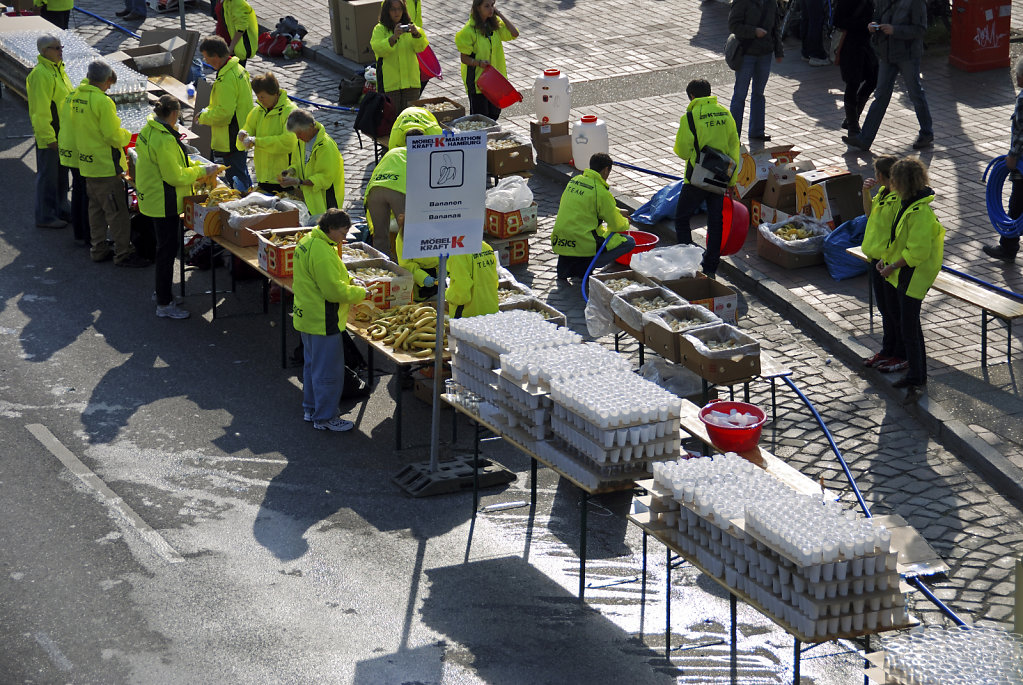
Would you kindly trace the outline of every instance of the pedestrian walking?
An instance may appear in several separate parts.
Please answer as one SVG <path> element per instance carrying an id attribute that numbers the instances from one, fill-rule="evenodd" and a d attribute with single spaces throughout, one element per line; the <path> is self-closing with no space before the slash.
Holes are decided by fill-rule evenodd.
<path id="1" fill-rule="evenodd" d="M 830 61 L 824 45 L 824 26 L 829 0 L 803 0 L 800 25 L 801 39 L 801 55 L 803 60 L 808 61 L 811 66 L 817 67 L 830 65 Z"/>
<path id="2" fill-rule="evenodd" d="M 748 140 L 753 141 L 769 142 L 772 137 L 765 132 L 766 105 L 765 90 L 770 72 L 772 54 L 779 63 L 784 55 L 781 33 L 781 23 L 782 15 L 775 0 L 734 0 L 729 11 L 728 22 L 729 31 L 741 41 L 743 46 L 743 60 L 737 72 L 730 108 L 737 130 L 741 130 L 747 96 L 752 84 L 752 93 L 750 97 L 750 117 L 748 129 Z"/>
<path id="3" fill-rule="evenodd" d="M 874 9 L 874 0 L 837 0 L 833 22 L 836 28 L 845 32 L 838 58 L 841 76 L 845 85 L 843 102 L 845 117 L 840 128 L 847 129 L 850 135 L 858 135 L 860 131 L 860 115 L 877 84 L 878 70 L 877 58 L 870 44 L 870 36 L 867 27 L 873 17 Z"/>
<path id="4" fill-rule="evenodd" d="M 1017 220 L 1023 213 L 1023 174 L 1018 167 L 1023 153 L 1023 56 L 1015 61 L 1013 68 L 1014 81 L 1018 90 L 1014 112 L 1011 118 L 1009 150 L 1005 158 L 1005 163 L 1010 172 L 1008 178 L 1011 184 L 1011 190 L 1008 205 L 1008 217 Z M 998 245 L 984 245 L 982 249 L 989 256 L 1010 263 L 1014 263 L 1019 247 L 1020 241 L 1019 237 L 1009 237 L 1001 236 Z"/>
<path id="5" fill-rule="evenodd" d="M 889 104 L 897 77 L 901 74 L 918 119 L 919 135 L 913 143 L 913 149 L 922 149 L 932 146 L 934 138 L 932 120 L 921 80 L 920 65 L 923 52 L 923 39 L 927 26 L 926 0 L 876 0 L 874 18 L 867 27 L 878 62 L 877 85 L 872 103 L 859 134 L 850 134 L 841 138 L 850 147 L 869 152 Z"/>

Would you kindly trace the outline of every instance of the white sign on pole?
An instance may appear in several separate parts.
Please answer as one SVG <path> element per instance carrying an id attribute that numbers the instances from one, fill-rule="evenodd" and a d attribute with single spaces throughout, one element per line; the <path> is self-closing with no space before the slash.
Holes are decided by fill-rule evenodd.
<path id="1" fill-rule="evenodd" d="M 482 248 L 482 235 L 485 218 L 486 162 L 486 134 L 482 132 L 468 132 L 452 135 L 410 136 L 406 138 L 407 158 L 405 218 L 403 244 L 403 258 L 409 258 L 478 253 Z"/>

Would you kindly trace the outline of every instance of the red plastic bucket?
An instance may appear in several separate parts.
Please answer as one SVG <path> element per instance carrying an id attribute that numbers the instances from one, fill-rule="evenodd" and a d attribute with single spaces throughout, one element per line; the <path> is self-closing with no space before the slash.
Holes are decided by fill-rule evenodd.
<path id="1" fill-rule="evenodd" d="M 698 414 L 700 419 L 704 424 L 712 444 L 717 448 L 723 451 L 742 452 L 752 450 L 758 445 L 766 418 L 766 413 L 757 406 L 749 403 L 731 401 L 713 400 L 701 409 Z M 759 418 L 757 422 L 751 426 L 741 427 L 726 427 L 707 422 L 706 415 L 713 411 L 728 413 L 733 409 L 740 413 L 747 413 Z"/>
<path id="2" fill-rule="evenodd" d="M 651 250 L 659 244 L 659 237 L 651 233 L 635 230 L 625 231 L 625 234 L 633 237 L 636 243 L 636 247 L 628 253 L 617 258 L 617 262 L 627 266 L 631 264 L 631 259 L 634 254 Z"/>
<path id="3" fill-rule="evenodd" d="M 720 256 L 726 256 L 735 254 L 742 248 L 746 240 L 750 223 L 748 210 L 746 206 L 726 195 L 723 204 L 723 226 Z"/>
<path id="4" fill-rule="evenodd" d="M 417 57 L 419 65 L 422 80 L 427 80 L 431 78 L 443 79 L 441 66 L 435 54 L 429 45 L 421 52 L 417 53 Z"/>
<path id="5" fill-rule="evenodd" d="M 499 71 L 488 65 L 477 80 L 477 86 L 480 92 L 495 106 L 503 109 L 523 100 L 523 97 Z"/>

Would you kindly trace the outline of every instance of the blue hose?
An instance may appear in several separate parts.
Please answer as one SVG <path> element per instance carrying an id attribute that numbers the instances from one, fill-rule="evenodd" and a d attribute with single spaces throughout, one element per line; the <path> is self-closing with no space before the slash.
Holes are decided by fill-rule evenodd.
<path id="1" fill-rule="evenodd" d="M 93 13 L 76 6 L 73 9 L 95 19 L 127 34 L 137 39 L 141 39 L 141 36 L 113 22 Z"/>
<path id="2" fill-rule="evenodd" d="M 347 112 L 357 112 L 358 108 L 330 105 L 326 105 L 315 103 L 311 101 L 293 96 L 289 94 L 289 99 L 293 101 L 311 106 L 316 108 L 333 110 Z"/>
<path id="3" fill-rule="evenodd" d="M 673 180 L 684 180 L 682 177 L 655 171 L 641 167 L 615 161 L 612 161 L 613 165 L 645 173 L 656 176 Z"/>
<path id="4" fill-rule="evenodd" d="M 586 287 L 588 280 L 590 274 L 596 265 L 597 259 L 606 246 L 608 242 L 614 233 L 610 233 L 596 252 L 584 275 L 581 285 L 582 294 L 584 302 L 588 302 Z"/>
<path id="5" fill-rule="evenodd" d="M 1009 174 L 1009 170 L 1005 163 L 1005 155 L 995 158 L 990 162 L 981 179 L 986 183 L 986 202 L 989 219 L 996 230 L 1001 236 L 1009 238 L 1017 238 L 1023 235 L 1023 216 L 1014 220 L 1008 216 L 1003 206 L 1002 199 L 1004 184 Z"/>

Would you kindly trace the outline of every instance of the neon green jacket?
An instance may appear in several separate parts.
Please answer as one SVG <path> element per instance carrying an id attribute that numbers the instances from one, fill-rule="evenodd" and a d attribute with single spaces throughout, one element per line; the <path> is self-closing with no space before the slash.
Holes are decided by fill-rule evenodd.
<path id="1" fill-rule="evenodd" d="M 900 256 L 905 259 L 907 266 L 893 271 L 886 280 L 901 291 L 899 276 L 906 267 L 912 267 L 912 274 L 905 286 L 905 295 L 922 301 L 942 266 L 945 230 L 937 219 L 930 205 L 934 197 L 933 193 L 927 188 L 928 194 L 911 202 L 903 213 L 901 206 L 895 212 L 893 220 L 899 222 L 892 229 L 893 238 L 888 255 L 891 261 L 897 261 Z"/>
<path id="2" fill-rule="evenodd" d="M 69 11 L 73 9 L 74 5 L 73 0 L 33 0 L 33 5 L 39 7 L 45 7 L 52 12 Z"/>
<path id="3" fill-rule="evenodd" d="M 407 149 L 403 146 L 390 148 L 374 169 L 365 191 L 364 198 L 364 207 L 368 202 L 370 192 L 376 187 L 388 188 L 404 194 L 406 190 Z M 371 235 L 375 230 L 369 213 L 367 210 L 366 217 Z M 389 231 L 389 226 L 384 228 Z"/>
<path id="4" fill-rule="evenodd" d="M 67 95 L 73 88 L 72 84 L 65 71 L 64 63 L 51 61 L 40 54 L 37 58 L 37 64 L 29 73 L 26 79 L 26 86 L 29 114 L 38 147 L 43 148 L 58 140 L 58 133 L 60 126 L 59 108 Z M 52 7 L 53 11 L 62 11 Z"/>
<path id="5" fill-rule="evenodd" d="M 612 237 L 605 249 L 610 251 L 626 240 L 619 232 L 629 230 L 629 222 L 620 212 L 606 182 L 596 170 L 588 169 L 569 181 L 562 196 L 551 238 L 552 249 L 557 254 L 567 256 L 592 257 L 611 231 L 619 234 Z"/>
<path id="6" fill-rule="evenodd" d="M 345 330 L 349 306 L 365 299 L 365 289 L 350 284 L 351 280 L 338 252 L 338 246 L 319 227 L 315 227 L 297 245 L 294 254 L 293 303 L 293 324 L 296 331 L 319 335 L 333 335 Z"/>
<path id="7" fill-rule="evenodd" d="M 443 131 L 434 114 L 422 107 L 408 107 L 398 114 L 393 125 L 389 137 L 388 150 L 405 146 L 405 138 L 409 130 L 418 129 L 423 131 L 425 135 L 441 135 Z"/>
<path id="8" fill-rule="evenodd" d="M 57 139 L 61 165 L 68 168 L 78 168 L 79 166 L 77 146 L 74 141 L 73 128 L 70 123 L 72 101 L 78 89 L 72 89 L 65 97 L 59 108 L 59 117 L 68 124 L 60 128 Z M 87 79 L 82 81 L 87 84 Z"/>
<path id="9" fill-rule="evenodd" d="M 472 17 L 457 33 L 455 39 L 456 47 L 460 53 L 472 56 L 478 60 L 489 61 L 492 66 L 507 78 L 507 73 L 503 45 L 503 41 L 511 41 L 515 38 L 502 20 L 497 19 L 500 26 L 496 32 L 488 36 L 476 28 Z M 483 69 L 469 66 L 463 63 L 461 67 L 462 79 L 470 93 L 477 93 L 476 84 Z M 473 88 L 468 88 L 470 75 L 472 80 Z"/>
<path id="10" fill-rule="evenodd" d="M 151 116 L 136 140 L 136 161 L 134 182 L 138 197 L 139 211 L 146 216 L 159 218 L 176 216 L 183 211 L 183 198 L 192 193 L 192 186 L 206 171 L 200 162 L 190 161 L 178 137 L 178 132 Z"/>
<path id="11" fill-rule="evenodd" d="M 423 26 L 422 19 L 422 13 L 421 0 L 407 0 L 406 6 L 407 11 L 412 22 L 418 27 Z"/>
<path id="12" fill-rule="evenodd" d="M 429 274 L 423 269 L 437 269 L 439 265 L 439 258 L 435 257 L 426 257 L 403 259 L 403 232 L 398 232 L 396 240 L 395 247 L 398 258 L 398 265 L 414 274 L 413 275 L 416 285 L 422 287 L 425 279 Z"/>
<path id="13" fill-rule="evenodd" d="M 291 166 L 295 168 L 298 178 L 303 181 L 310 180 L 312 185 L 302 185 L 303 198 L 311 215 L 315 216 L 323 213 L 330 208 L 341 208 L 344 200 L 345 188 L 344 166 L 342 156 L 335 141 L 328 135 L 322 125 L 317 123 L 317 134 L 314 140 L 309 160 L 305 160 L 306 143 L 297 138 L 291 154 Z"/>
<path id="14" fill-rule="evenodd" d="M 199 115 L 199 123 L 212 127 L 211 146 L 212 150 L 218 152 L 230 152 L 242 150 L 237 141 L 237 135 L 243 123 L 254 106 L 249 73 L 240 65 L 237 57 L 232 57 L 217 73 L 210 96 L 210 105 Z"/>
<path id="15" fill-rule="evenodd" d="M 394 34 L 379 22 L 373 29 L 370 45 L 377 59 L 377 82 L 382 85 L 382 92 L 389 92 L 411 88 L 419 88 L 421 84 L 420 68 L 416 54 L 426 49 L 429 43 L 425 31 L 416 24 L 421 37 L 415 38 L 409 33 L 401 33 L 393 47 L 388 40 Z"/>
<path id="16" fill-rule="evenodd" d="M 258 43 L 258 23 L 256 15 L 251 6 L 244 0 L 223 0 L 223 12 L 224 20 L 230 40 L 233 40 L 237 32 L 242 31 L 243 35 L 235 46 L 233 54 L 240 60 L 245 60 L 257 53 Z"/>
<path id="17" fill-rule="evenodd" d="M 76 89 L 72 102 L 70 121 L 73 136 L 78 148 L 80 174 L 87 178 L 103 178 L 117 176 L 126 170 L 123 149 L 130 142 L 131 133 L 122 127 L 113 101 L 99 88 L 86 81 Z"/>
<path id="18" fill-rule="evenodd" d="M 254 154 L 253 158 L 257 182 L 275 183 L 279 174 L 289 166 L 289 157 L 295 146 L 297 139 L 294 133 L 287 131 L 286 126 L 287 118 L 298 106 L 289 99 L 285 90 L 281 89 L 276 105 L 269 109 L 264 108 L 257 102 L 246 118 L 244 128 L 255 140 Z"/>
<path id="19" fill-rule="evenodd" d="M 700 148 L 708 146 L 728 155 L 735 163 L 730 185 L 734 185 L 740 167 L 741 155 L 740 142 L 735 123 L 729 110 L 719 105 L 715 95 L 693 99 L 687 107 L 687 114 L 692 111 Z M 694 147 L 693 133 L 689 125 L 688 116 L 682 116 L 676 136 L 674 151 L 677 156 L 686 161 L 685 177 L 687 181 L 691 178 L 693 164 L 695 164 L 698 150 Z"/>
<path id="20" fill-rule="evenodd" d="M 464 318 L 495 313 L 499 310 L 497 265 L 498 261 L 493 249 L 484 240 L 480 253 L 452 255 L 447 261 L 447 272 L 449 279 L 449 284 L 446 290 L 446 300 L 454 306 L 453 318 Z"/>
<path id="21" fill-rule="evenodd" d="M 866 256 L 872 260 L 883 259 L 887 261 L 896 261 L 897 257 L 891 260 L 887 259 L 891 225 L 901 205 L 901 201 L 895 192 L 881 185 L 871 201 L 872 205 L 867 221 L 861 248 Z"/>

